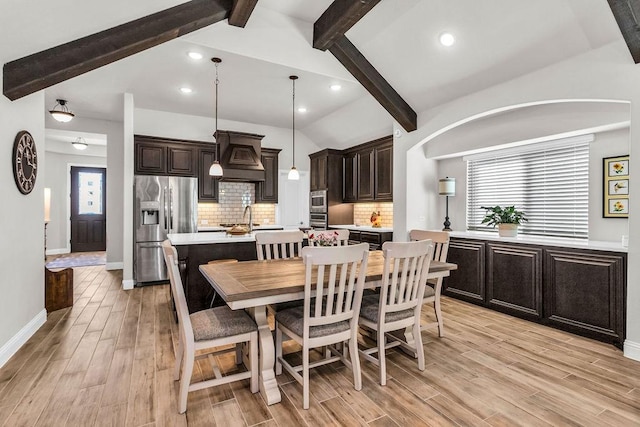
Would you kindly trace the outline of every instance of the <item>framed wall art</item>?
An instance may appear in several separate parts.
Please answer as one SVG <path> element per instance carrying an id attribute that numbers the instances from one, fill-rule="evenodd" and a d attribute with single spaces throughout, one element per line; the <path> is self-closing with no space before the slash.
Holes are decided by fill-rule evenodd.
<path id="1" fill-rule="evenodd" d="M 603 158 L 603 173 L 604 177 L 603 188 L 603 217 L 608 218 L 628 218 L 629 214 L 629 154 L 622 156 Z"/>

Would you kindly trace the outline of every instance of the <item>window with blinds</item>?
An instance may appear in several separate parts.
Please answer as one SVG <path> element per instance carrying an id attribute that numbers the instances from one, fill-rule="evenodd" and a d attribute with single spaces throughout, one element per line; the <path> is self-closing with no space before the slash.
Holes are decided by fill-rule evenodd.
<path id="1" fill-rule="evenodd" d="M 594 139 L 591 135 L 562 141 L 555 141 L 514 149 L 500 150 L 467 158 L 467 226 L 468 230 L 491 231 L 498 231 L 481 223 L 486 211 L 482 207 L 500 205 L 504 207 L 515 205 L 517 210 L 523 210 L 528 221 L 520 225 L 519 234 L 580 238 L 588 239 L 589 155 L 589 143 Z"/>

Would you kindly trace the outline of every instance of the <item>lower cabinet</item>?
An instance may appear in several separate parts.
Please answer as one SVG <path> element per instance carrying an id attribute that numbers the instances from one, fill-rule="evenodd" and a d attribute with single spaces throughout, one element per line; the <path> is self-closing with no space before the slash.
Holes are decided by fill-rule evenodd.
<path id="1" fill-rule="evenodd" d="M 626 253 L 575 249 L 468 239 L 451 238 L 447 260 L 459 266 L 444 281 L 443 294 L 523 318 L 616 345 L 621 348 L 625 337 L 626 303 Z"/>
<path id="2" fill-rule="evenodd" d="M 487 306 L 521 317 L 539 321 L 542 317 L 542 248 L 528 246 L 487 243 L 486 300 Z"/>

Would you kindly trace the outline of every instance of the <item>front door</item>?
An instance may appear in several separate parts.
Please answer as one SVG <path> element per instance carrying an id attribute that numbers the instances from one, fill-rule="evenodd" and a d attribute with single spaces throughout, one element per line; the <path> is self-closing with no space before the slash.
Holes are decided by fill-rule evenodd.
<path id="1" fill-rule="evenodd" d="M 106 251 L 106 169 L 102 168 L 78 167 L 71 167 L 71 252 Z"/>

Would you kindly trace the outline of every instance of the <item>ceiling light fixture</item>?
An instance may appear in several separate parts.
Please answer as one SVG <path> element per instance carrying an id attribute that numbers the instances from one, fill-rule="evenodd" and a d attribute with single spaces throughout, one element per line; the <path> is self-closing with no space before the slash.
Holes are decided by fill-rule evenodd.
<path id="1" fill-rule="evenodd" d="M 300 113 L 306 113 L 307 111 L 308 110 L 304 107 L 300 107 L 296 110 Z"/>
<path id="2" fill-rule="evenodd" d="M 88 145 L 86 142 L 82 137 L 78 137 L 75 141 L 72 142 L 73 147 L 78 150 L 83 150 L 87 149 Z"/>
<path id="3" fill-rule="evenodd" d="M 215 127 L 214 140 L 216 141 L 216 145 L 214 151 L 214 160 L 210 167 L 209 172 L 209 176 L 223 176 L 223 170 L 218 160 L 217 155 L 218 150 L 219 146 L 217 139 L 218 127 L 218 87 L 219 83 L 218 72 L 218 66 L 223 61 L 219 58 L 215 57 L 211 59 L 215 66 L 216 73 L 215 84 Z"/>
<path id="4" fill-rule="evenodd" d="M 183 94 L 189 94 L 193 92 L 193 90 L 191 88 L 187 87 L 181 87 L 180 90 Z"/>
<path id="5" fill-rule="evenodd" d="M 61 122 L 67 122 L 71 121 L 74 117 L 74 115 L 69 109 L 66 105 L 68 101 L 61 99 L 56 99 L 56 104 L 53 109 L 49 111 L 51 115 L 56 121 Z"/>
<path id="6" fill-rule="evenodd" d="M 192 51 L 188 52 L 188 55 L 191 59 L 196 60 L 200 60 L 204 57 L 203 56 L 202 54 L 198 52 L 197 52 Z"/>
<path id="7" fill-rule="evenodd" d="M 337 91 L 341 90 L 342 86 L 338 84 L 334 84 L 330 86 L 330 89 L 333 91 Z"/>
<path id="8" fill-rule="evenodd" d="M 439 39 L 441 44 L 444 46 L 448 47 L 452 46 L 455 42 L 455 38 L 451 33 L 445 32 L 440 35 Z"/>
<path id="9" fill-rule="evenodd" d="M 295 110 L 296 112 L 295 105 L 295 82 L 298 78 L 298 76 L 293 75 L 288 77 L 292 80 L 292 108 L 292 152 L 293 150 L 292 157 L 292 167 L 288 174 L 288 180 L 299 180 L 299 173 L 295 166 Z"/>

